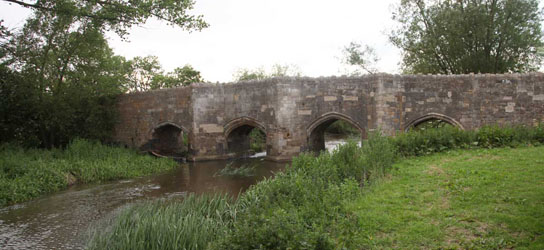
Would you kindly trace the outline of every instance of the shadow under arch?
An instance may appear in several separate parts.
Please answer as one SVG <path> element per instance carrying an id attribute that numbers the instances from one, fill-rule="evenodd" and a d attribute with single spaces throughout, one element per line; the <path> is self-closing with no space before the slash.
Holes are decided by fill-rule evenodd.
<path id="1" fill-rule="evenodd" d="M 422 116 L 409 122 L 409 123 L 404 126 L 404 131 L 406 132 L 415 127 L 425 122 L 432 120 L 438 120 L 443 121 L 462 130 L 466 130 L 465 129 L 462 124 L 453 118 L 449 116 L 437 113 L 429 113 L 427 114 Z"/>
<path id="2" fill-rule="evenodd" d="M 261 122 L 256 119 L 246 116 L 235 118 L 236 119 L 231 120 L 224 125 L 224 135 L 227 142 L 227 147 L 226 151 L 229 157 L 236 157 L 241 156 L 250 152 L 251 148 L 252 138 L 250 138 L 250 133 L 255 129 L 260 130 L 264 135 L 264 142 L 267 146 L 266 140 L 267 136 L 266 126 Z M 266 146 L 264 150 L 268 151 Z"/>
<path id="3" fill-rule="evenodd" d="M 330 112 L 322 115 L 314 120 L 306 129 L 308 148 L 310 151 L 317 152 L 325 150 L 325 130 L 333 123 L 339 120 L 342 120 L 348 123 L 354 127 L 358 130 L 361 136 L 361 140 L 366 137 L 365 129 L 350 117 L 346 115 L 340 113 L 334 112 Z"/>
<path id="4" fill-rule="evenodd" d="M 168 121 L 157 124 L 157 125 L 152 128 L 150 132 L 152 140 L 148 144 L 148 150 L 157 153 L 161 155 L 174 156 L 186 156 L 189 152 L 190 148 L 189 131 L 182 126 L 172 122 Z"/>

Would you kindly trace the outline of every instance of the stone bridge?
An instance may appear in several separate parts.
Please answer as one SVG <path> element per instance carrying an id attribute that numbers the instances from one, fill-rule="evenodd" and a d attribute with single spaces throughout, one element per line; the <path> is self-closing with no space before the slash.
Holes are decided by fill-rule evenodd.
<path id="1" fill-rule="evenodd" d="M 544 121 L 544 73 L 496 75 L 487 74 L 453 75 L 397 75 L 379 74 L 360 77 L 294 78 L 278 78 L 229 84 L 197 84 L 192 86 L 121 95 L 118 104 L 120 119 L 116 128 L 115 139 L 122 144 L 143 150 L 178 145 L 182 138 L 180 134 L 188 135 L 189 159 L 194 161 L 231 158 L 240 150 L 249 148 L 249 132 L 254 128 L 260 128 L 266 135 L 267 159 L 280 161 L 289 159 L 304 151 L 317 151 L 324 148 L 324 129 L 333 122 L 340 119 L 350 123 L 360 131 L 363 138 L 371 131 L 379 129 L 390 136 L 430 119 L 440 119 L 462 129 L 472 129 L 491 124 L 522 124 L 533 125 Z"/>

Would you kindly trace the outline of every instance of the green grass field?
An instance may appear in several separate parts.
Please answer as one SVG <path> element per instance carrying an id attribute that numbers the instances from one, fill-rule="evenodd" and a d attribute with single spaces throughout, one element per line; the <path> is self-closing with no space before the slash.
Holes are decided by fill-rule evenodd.
<path id="1" fill-rule="evenodd" d="M 536 147 L 464 150 L 460 150 L 403 160 L 396 164 L 390 175 L 365 189 L 362 195 L 347 206 L 358 216 L 359 229 L 356 236 L 361 248 L 393 248 L 414 249 L 418 248 L 435 249 L 499 249 L 544 249 L 544 147 Z"/>

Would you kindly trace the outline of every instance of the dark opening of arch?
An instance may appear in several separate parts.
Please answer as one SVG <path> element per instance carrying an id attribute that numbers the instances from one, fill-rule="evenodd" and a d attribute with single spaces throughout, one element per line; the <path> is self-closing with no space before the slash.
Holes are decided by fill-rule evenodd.
<path id="1" fill-rule="evenodd" d="M 161 155 L 174 156 L 185 156 L 188 154 L 189 146 L 189 141 L 187 133 L 184 133 L 184 131 L 178 127 L 170 124 L 166 124 L 155 129 L 153 133 L 152 147 L 152 151 L 153 151 Z"/>
<path id="2" fill-rule="evenodd" d="M 341 119 L 336 118 L 332 118 L 326 120 L 322 122 L 312 130 L 309 136 L 309 150 L 313 152 L 318 152 L 327 150 L 335 147 L 346 142 L 348 140 L 356 140 L 360 141 L 362 137 L 361 132 L 359 129 L 350 123 Z"/>
<path id="3" fill-rule="evenodd" d="M 247 124 L 238 127 L 233 130 L 229 133 L 227 137 L 228 149 L 228 154 L 235 154 L 235 156 L 249 156 L 261 152 L 266 151 L 266 136 L 264 132 L 259 128 Z"/>

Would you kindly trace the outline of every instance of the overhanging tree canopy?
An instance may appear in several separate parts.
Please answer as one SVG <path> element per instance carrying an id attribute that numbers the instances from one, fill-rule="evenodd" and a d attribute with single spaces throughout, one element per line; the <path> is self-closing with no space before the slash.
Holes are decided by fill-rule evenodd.
<path id="1" fill-rule="evenodd" d="M 195 1 L 189 0 L 164 0 L 160 1 L 152 0 L 47 0 L 30 1 L 26 0 L 1 0 L 3 1 L 15 4 L 41 12 L 48 12 L 55 16 L 66 16 L 73 17 L 80 20 L 93 23 L 97 27 L 110 29 L 122 36 L 127 35 L 127 30 L 133 26 L 144 23 L 150 18 L 154 18 L 165 21 L 170 24 L 177 26 L 189 31 L 194 30 L 200 30 L 209 26 L 205 21 L 203 21 L 202 16 L 196 16 L 188 13 L 193 7 Z"/>

